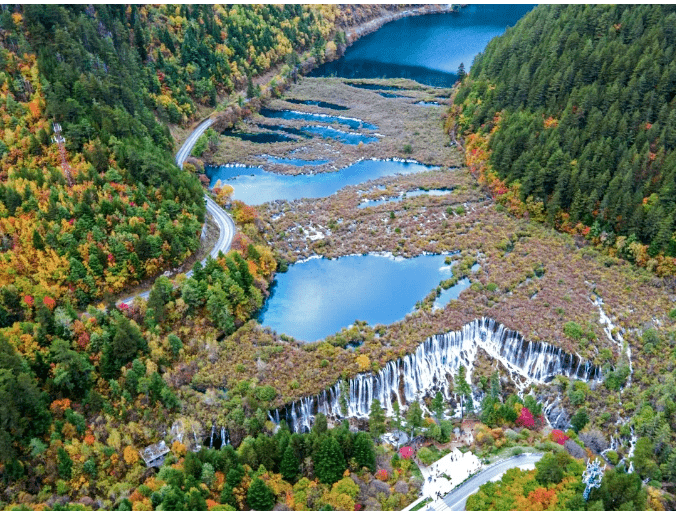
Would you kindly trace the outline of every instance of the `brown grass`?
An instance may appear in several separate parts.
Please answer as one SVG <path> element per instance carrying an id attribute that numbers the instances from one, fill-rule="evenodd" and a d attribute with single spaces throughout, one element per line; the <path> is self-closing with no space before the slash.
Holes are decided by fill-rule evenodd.
<path id="1" fill-rule="evenodd" d="M 281 110 L 285 109 L 357 118 L 378 126 L 377 133 L 384 136 L 377 142 L 354 146 L 319 137 L 295 142 L 282 142 L 271 144 L 259 144 L 240 140 L 233 137 L 222 137 L 219 148 L 214 155 L 207 159 L 209 164 L 241 163 L 260 166 L 268 170 L 288 174 L 295 174 L 309 171 L 300 167 L 270 164 L 257 156 L 264 154 L 282 157 L 303 157 L 305 153 L 311 159 L 329 159 L 329 164 L 310 168 L 314 172 L 328 172 L 345 167 L 362 158 L 408 158 L 435 165 L 450 167 L 459 165 L 461 161 L 460 155 L 455 148 L 449 146 L 448 141 L 441 128 L 446 108 L 418 106 L 413 103 L 420 100 L 432 100 L 437 95 L 449 96 L 451 91 L 429 88 L 407 80 L 399 80 L 397 84 L 407 88 L 397 92 L 409 98 L 383 98 L 374 91 L 348 86 L 343 79 L 321 78 L 304 78 L 289 91 L 286 97 L 303 100 L 318 100 L 350 107 L 350 110 L 340 111 L 299 104 L 293 104 L 280 99 L 271 100 L 269 108 Z M 309 124 L 328 124 L 294 120 L 268 119 L 256 114 L 238 124 L 239 131 L 255 133 L 263 131 L 256 124 L 276 125 L 281 123 L 290 127 L 299 127 Z M 411 153 L 404 152 L 404 146 L 411 145 Z M 372 135 L 372 130 L 360 130 L 361 133 Z M 346 126 L 337 125 L 337 129 L 348 131 Z M 362 80 L 363 82 L 378 83 L 378 80 Z"/>

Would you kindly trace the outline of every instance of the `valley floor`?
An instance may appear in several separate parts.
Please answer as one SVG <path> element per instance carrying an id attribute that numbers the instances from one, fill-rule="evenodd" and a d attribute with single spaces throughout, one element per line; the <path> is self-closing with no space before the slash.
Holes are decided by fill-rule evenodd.
<path id="1" fill-rule="evenodd" d="M 439 166 L 439 170 L 404 176 L 395 176 L 343 189 L 326 198 L 271 202 L 257 208 L 265 225 L 264 236 L 281 257 L 290 263 L 315 255 L 330 257 L 383 251 L 407 257 L 432 252 L 456 251 L 453 279 L 468 276 L 472 285 L 442 310 L 431 307 L 440 289 L 433 290 L 406 319 L 391 325 L 378 325 L 376 338 L 371 327 L 361 325 L 337 334 L 335 338 L 354 336 L 364 341 L 358 353 L 366 355 L 373 367 L 382 367 L 390 360 L 411 352 L 430 335 L 457 329 L 479 317 L 487 316 L 524 335 L 527 340 L 548 342 L 602 366 L 611 361 L 615 366 L 629 363 L 620 335 L 635 352 L 640 350 L 638 327 L 670 310 L 668 294 L 660 290 L 661 281 L 620 260 L 603 256 L 582 241 L 523 219 L 513 218 L 497 207 L 461 165 L 462 156 L 443 131 L 445 108 L 416 105 L 419 100 L 447 102 L 438 91 L 405 81 L 359 80 L 371 89 L 352 87 L 345 79 L 304 79 L 268 107 L 357 118 L 376 125 L 382 137 L 377 143 L 349 146 L 317 137 L 290 143 L 258 144 L 223 136 L 211 163 L 241 162 L 284 173 L 306 172 L 304 167 L 266 165 L 260 155 L 331 159 L 330 165 L 309 168 L 315 173 L 349 165 L 358 159 L 404 157 Z M 333 337 L 312 348 L 251 323 L 233 336 L 213 348 L 208 361 L 201 362 L 194 380 L 200 388 L 219 387 L 240 380 L 243 375 L 255 375 L 260 385 L 271 385 L 278 391 L 276 403 L 282 404 L 316 392 L 335 383 L 339 376 L 354 376 L 359 370 L 355 352 L 332 345 Z M 593 391 L 586 396 L 593 423 L 614 423 L 624 416 L 618 393 L 592 383 Z M 255 117 L 242 123 L 240 131 L 253 132 L 280 119 Z M 338 112 L 298 103 L 305 100 L 322 101 L 347 106 L 348 110 Z M 476 383 L 495 369 L 489 359 L 479 357 L 480 368 L 472 373 Z M 648 356 L 633 362 L 638 379 L 658 362 Z M 421 189 L 448 189 L 452 194 L 404 197 L 400 194 Z M 217 410 L 193 393 L 192 398 L 204 419 Z M 631 386 L 622 393 L 623 406 L 638 398 L 640 386 Z M 363 201 L 397 196 L 403 200 L 359 208 Z M 540 391 L 547 400 L 559 393 L 556 387 L 548 386 Z M 608 315 L 617 328 L 604 331 L 603 316 Z M 300 127 L 307 121 L 284 121 L 286 125 Z M 482 267 L 476 274 L 469 271 L 475 262 Z M 382 92 L 405 97 L 384 98 Z M 411 151 L 401 152 L 408 143 Z"/>

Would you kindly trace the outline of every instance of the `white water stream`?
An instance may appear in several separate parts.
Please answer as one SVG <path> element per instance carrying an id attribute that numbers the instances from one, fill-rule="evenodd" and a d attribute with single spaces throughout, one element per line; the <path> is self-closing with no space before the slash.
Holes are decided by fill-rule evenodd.
<path id="1" fill-rule="evenodd" d="M 630 386 L 633 372 L 631 348 L 628 342 L 625 343 L 623 335 L 624 330 L 616 326 L 605 312 L 603 308 L 603 300 L 597 296 L 592 302 L 599 308 L 600 322 L 603 326 L 604 331 L 608 339 L 614 344 L 618 346 L 619 353 L 624 352 L 627 358 L 629 370 L 629 374 L 626 383 L 625 388 Z"/>

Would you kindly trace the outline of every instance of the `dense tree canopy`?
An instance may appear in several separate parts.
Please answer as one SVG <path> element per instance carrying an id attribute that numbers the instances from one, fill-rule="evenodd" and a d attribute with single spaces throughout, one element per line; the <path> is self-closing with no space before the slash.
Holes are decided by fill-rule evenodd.
<path id="1" fill-rule="evenodd" d="M 537 7 L 503 35 L 494 39 L 477 59 L 456 97 L 456 124 L 463 132 L 489 135 L 490 165 L 507 184 L 518 184 L 517 196 L 543 204 L 547 220 L 564 228 L 583 223 L 608 246 L 615 246 L 625 256 L 640 263 L 661 253 L 676 257 L 676 194 L 676 110 L 673 100 L 676 94 L 676 66 L 673 56 L 676 46 L 676 11 L 669 5 L 547 5 Z M 496 187 L 495 194 L 506 192 Z"/>

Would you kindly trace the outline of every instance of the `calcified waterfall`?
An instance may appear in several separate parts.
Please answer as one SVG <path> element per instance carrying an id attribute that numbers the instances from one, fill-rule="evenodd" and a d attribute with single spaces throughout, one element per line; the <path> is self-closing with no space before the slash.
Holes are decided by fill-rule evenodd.
<path id="1" fill-rule="evenodd" d="M 621 354 L 625 344 L 623 333 L 623 329 L 617 328 L 603 309 L 604 301 L 599 297 L 597 295 L 593 302 L 599 309 L 600 318 L 599 321 L 603 326 L 604 331 L 607 337 L 610 341 L 618 346 L 618 350 Z M 629 374 L 624 388 L 628 388 L 630 386 L 633 372 L 631 349 L 627 341 L 624 354 L 626 355 L 629 369 Z"/>
<path id="2" fill-rule="evenodd" d="M 479 347 L 507 368 L 514 380 L 517 376 L 528 384 L 546 382 L 559 374 L 584 380 L 601 379 L 601 370 L 577 355 L 569 354 L 549 344 L 526 341 L 519 333 L 508 329 L 488 317 L 466 324 L 461 330 L 433 336 L 425 341 L 411 354 L 399 359 L 391 361 L 377 373 L 362 373 L 349 381 L 348 394 L 343 401 L 346 406 L 346 414 L 341 409 L 341 383 L 339 382 L 317 395 L 306 397 L 270 414 L 269 418 L 278 424 L 283 418 L 292 430 L 298 432 L 310 430 L 315 413 L 321 413 L 336 418 L 363 418 L 368 417 L 373 400 L 378 399 L 388 415 L 394 414 L 392 404 L 396 399 L 402 407 L 411 402 L 437 391 L 441 391 L 447 399 L 451 398 L 450 381 L 462 364 L 466 367 L 468 381 Z"/>

